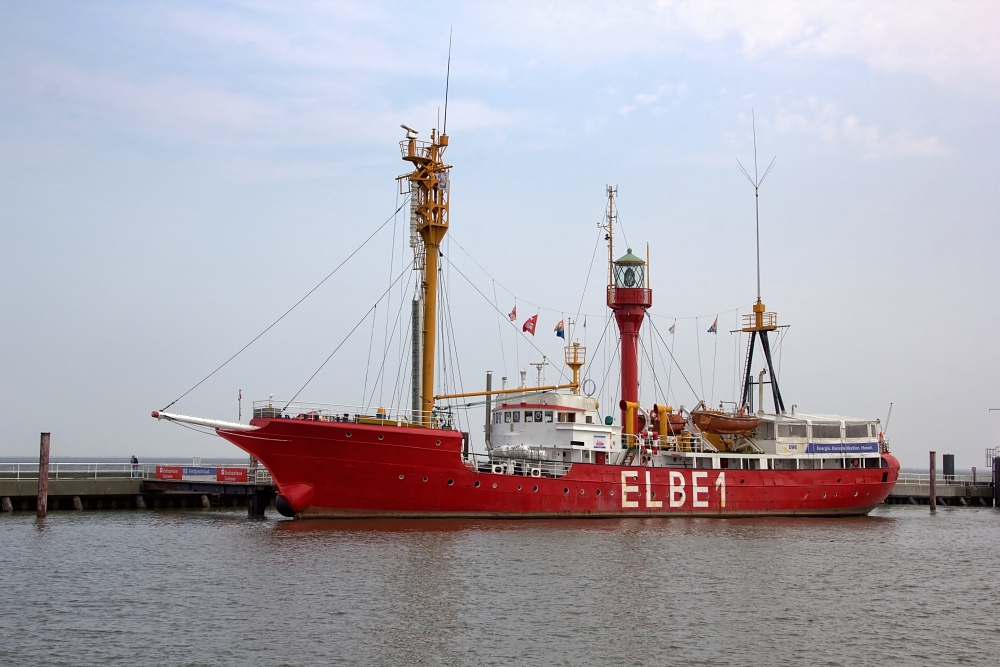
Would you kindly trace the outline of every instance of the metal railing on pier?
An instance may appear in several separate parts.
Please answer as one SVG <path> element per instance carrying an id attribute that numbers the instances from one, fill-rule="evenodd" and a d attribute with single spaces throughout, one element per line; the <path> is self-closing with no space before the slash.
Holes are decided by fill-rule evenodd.
<path id="1" fill-rule="evenodd" d="M 125 463 L 72 463 L 58 462 L 49 464 L 49 480 L 122 479 L 158 479 L 157 468 L 204 468 L 234 470 L 247 469 L 247 483 L 264 484 L 271 484 L 273 480 L 268 470 L 261 465 L 253 466 L 246 464 L 224 464 L 152 463 L 137 464 Z M 15 463 L 0 463 L 0 479 L 31 480 L 38 480 L 38 463 Z"/>
<path id="2" fill-rule="evenodd" d="M 939 474 L 935 475 L 935 483 L 939 486 L 989 486 L 991 482 L 992 471 L 985 471 L 985 474 L 979 475 L 947 475 Z M 925 485 L 929 485 L 930 481 L 930 473 L 909 473 L 903 472 L 898 475 L 897 484 Z"/>

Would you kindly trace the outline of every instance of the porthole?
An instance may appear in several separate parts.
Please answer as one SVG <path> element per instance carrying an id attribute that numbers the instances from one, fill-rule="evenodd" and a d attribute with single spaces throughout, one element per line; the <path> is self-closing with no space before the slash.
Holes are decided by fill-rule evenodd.
<path id="1" fill-rule="evenodd" d="M 651 493 L 651 498 L 655 498 L 656 497 L 656 493 L 657 492 L 653 491 Z"/>
<path id="2" fill-rule="evenodd" d="M 866 496 L 869 496 L 870 494 L 870 492 L 868 491 L 866 491 Z"/>
<path id="3" fill-rule="evenodd" d="M 521 490 L 523 486 L 519 485 L 517 486 L 517 490 Z"/>
<path id="4" fill-rule="evenodd" d="M 352 434 L 351 432 L 346 432 L 345 436 L 349 438 L 353 435 Z"/>
<path id="5" fill-rule="evenodd" d="M 427 482 L 428 481 L 428 477 L 424 476 L 426 477 L 423 477 L 423 482 Z"/>
<path id="6" fill-rule="evenodd" d="M 582 495 L 586 492 L 585 491 L 582 487 L 580 490 L 580 494 Z"/>
<path id="7" fill-rule="evenodd" d="M 827 493 L 825 491 L 822 495 L 822 498 L 826 498 L 827 497 Z"/>
<path id="8" fill-rule="evenodd" d="M 536 485 L 534 486 L 533 487 L 533 492 L 537 492 L 538 490 L 538 486 Z"/>
<path id="9" fill-rule="evenodd" d="M 380 434 L 378 437 L 379 440 L 384 440 L 384 435 Z"/>
<path id="10" fill-rule="evenodd" d="M 839 483 L 841 482 L 841 478 L 837 478 L 837 482 Z"/>
<path id="11" fill-rule="evenodd" d="M 400 474 L 399 477 L 400 480 L 403 480 L 405 478 L 404 474 Z"/>
<path id="12" fill-rule="evenodd" d="M 474 484 L 475 487 L 478 488 L 480 487 L 480 481 L 477 480 Z"/>
<path id="13" fill-rule="evenodd" d="M 601 495 L 601 490 L 599 489 L 597 490 L 596 491 L 596 495 L 599 496 Z"/>
<path id="14" fill-rule="evenodd" d="M 564 494 L 568 494 L 569 490 L 568 488 L 564 488 Z"/>
<path id="15" fill-rule="evenodd" d="M 440 446 L 441 442 L 440 440 L 436 440 L 435 444 L 436 446 Z"/>
<path id="16" fill-rule="evenodd" d="M 834 498 L 837 498 L 838 497 L 838 493 L 836 491 L 834 494 Z"/>
<path id="17" fill-rule="evenodd" d="M 856 497 L 859 495 L 858 491 L 855 491 L 854 494 L 855 498 Z"/>
<path id="18" fill-rule="evenodd" d="M 492 486 L 492 488 L 496 489 L 497 487 L 497 483 L 493 483 Z"/>
<path id="19" fill-rule="evenodd" d="M 611 491 L 609 492 L 611 496 L 613 496 L 615 492 L 614 493 L 614 489 L 611 489 L 613 490 L 609 490 Z"/>
<path id="20" fill-rule="evenodd" d="M 452 485 L 454 484 L 454 480 L 452 479 L 448 479 L 447 483 L 448 485 Z"/>
<path id="21" fill-rule="evenodd" d="M 740 484 L 743 484 L 745 480 L 741 478 L 740 480 Z"/>

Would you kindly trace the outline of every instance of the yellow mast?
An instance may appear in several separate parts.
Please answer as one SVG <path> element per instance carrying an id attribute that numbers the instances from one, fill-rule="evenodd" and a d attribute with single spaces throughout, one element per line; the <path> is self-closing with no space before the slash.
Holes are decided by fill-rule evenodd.
<path id="1" fill-rule="evenodd" d="M 423 329 L 422 333 L 423 343 L 421 366 L 421 424 L 426 427 L 432 427 L 431 417 L 434 406 L 434 375 L 437 307 L 438 263 L 440 245 L 448 230 L 449 222 L 449 171 L 451 166 L 443 163 L 443 154 L 448 144 L 448 135 L 432 130 L 430 142 L 417 140 L 417 132 L 405 126 L 407 140 L 401 141 L 402 159 L 415 165 L 413 171 L 398 178 L 402 192 L 409 192 L 416 203 L 417 228 L 424 246 L 425 257 L 422 287 L 424 294 Z M 404 179 L 409 186 L 407 191 L 403 189 Z"/>

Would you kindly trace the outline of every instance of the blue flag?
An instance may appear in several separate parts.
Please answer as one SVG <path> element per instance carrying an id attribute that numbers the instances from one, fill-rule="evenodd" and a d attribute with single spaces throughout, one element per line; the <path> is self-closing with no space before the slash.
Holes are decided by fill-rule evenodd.
<path id="1" fill-rule="evenodd" d="M 565 339 L 564 325 L 564 321 L 560 320 L 557 324 L 554 329 L 556 336 Z"/>

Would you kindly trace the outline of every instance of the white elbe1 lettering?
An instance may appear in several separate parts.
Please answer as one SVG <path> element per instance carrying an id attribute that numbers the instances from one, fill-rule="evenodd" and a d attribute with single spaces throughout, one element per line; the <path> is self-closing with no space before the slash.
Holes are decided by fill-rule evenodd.
<path id="1" fill-rule="evenodd" d="M 721 508 L 726 508 L 726 495 L 725 472 L 720 472 L 715 482 L 715 487 L 719 494 Z"/>
<path id="2" fill-rule="evenodd" d="M 682 507 L 686 499 L 685 482 L 683 474 L 678 471 L 671 470 L 669 474 L 669 506 L 672 508 Z"/>
<path id="3" fill-rule="evenodd" d="M 646 506 L 649 508 L 657 508 L 662 507 L 662 501 L 656 501 L 652 499 L 651 480 L 651 473 L 647 470 L 645 474 L 646 488 Z"/>
<path id="4" fill-rule="evenodd" d="M 709 488 L 706 486 L 698 486 L 699 479 L 707 479 L 708 473 L 701 471 L 694 471 L 692 474 L 692 503 L 694 508 L 708 508 L 708 497 Z M 703 500 L 698 497 L 702 495 L 706 496 Z"/>
<path id="5" fill-rule="evenodd" d="M 635 471 L 621 471 L 621 488 L 622 508 L 638 508 L 638 500 L 630 501 L 626 500 L 627 493 L 638 493 L 639 489 L 638 485 L 631 486 L 627 484 L 627 479 L 637 479 L 639 474 Z"/>

